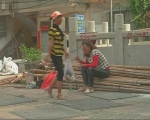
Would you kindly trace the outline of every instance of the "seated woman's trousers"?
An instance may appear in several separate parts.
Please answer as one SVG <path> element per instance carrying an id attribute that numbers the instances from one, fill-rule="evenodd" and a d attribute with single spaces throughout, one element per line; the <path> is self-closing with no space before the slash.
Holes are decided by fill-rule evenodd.
<path id="1" fill-rule="evenodd" d="M 101 78 L 105 78 L 109 77 L 110 72 L 108 71 L 110 70 L 101 70 L 94 68 L 81 68 L 82 77 L 83 77 L 85 87 L 86 86 L 93 87 L 94 79 L 94 77 Z"/>

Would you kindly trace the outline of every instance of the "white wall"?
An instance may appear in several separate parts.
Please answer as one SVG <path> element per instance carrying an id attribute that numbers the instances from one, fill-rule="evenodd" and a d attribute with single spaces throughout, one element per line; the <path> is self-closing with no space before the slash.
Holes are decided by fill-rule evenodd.
<path id="1" fill-rule="evenodd" d="M 101 24 L 102 22 L 102 11 L 100 7 L 100 4 L 92 4 L 91 2 L 90 9 L 90 19 L 91 21 L 95 21 L 96 24 Z"/>
<path id="2" fill-rule="evenodd" d="M 108 22 L 108 14 L 104 11 L 108 8 L 105 8 L 105 4 L 101 3 L 103 4 L 97 3 L 99 4 L 91 3 L 90 6 L 89 11 L 86 11 L 90 13 L 88 13 L 89 15 L 89 19 L 86 19 L 86 22 L 90 20 L 91 21 L 95 21 L 96 29 L 96 31 L 101 32 L 102 26 L 101 27 L 103 21 L 104 22 Z"/>
<path id="3" fill-rule="evenodd" d="M 11 19 L 11 17 L 6 17 L 6 22 L 7 26 L 6 30 L 7 28 L 7 36 L 5 37 L 1 37 L 0 40 L 0 50 L 11 40 L 13 31 L 13 23 Z"/>

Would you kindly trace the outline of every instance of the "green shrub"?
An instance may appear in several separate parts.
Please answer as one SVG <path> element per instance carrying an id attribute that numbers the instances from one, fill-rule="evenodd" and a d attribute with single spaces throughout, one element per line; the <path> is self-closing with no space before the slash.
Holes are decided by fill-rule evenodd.
<path id="1" fill-rule="evenodd" d="M 32 48 L 27 48 L 26 46 L 22 44 L 20 47 L 20 49 L 22 53 L 22 58 L 28 62 L 40 62 L 41 60 L 41 58 L 42 52 L 36 48 L 30 47 Z"/>

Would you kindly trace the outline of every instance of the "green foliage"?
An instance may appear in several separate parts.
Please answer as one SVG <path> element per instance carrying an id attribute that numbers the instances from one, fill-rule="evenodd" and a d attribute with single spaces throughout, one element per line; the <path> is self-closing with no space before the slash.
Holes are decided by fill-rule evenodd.
<path id="1" fill-rule="evenodd" d="M 146 22 L 149 22 L 144 19 L 144 14 L 143 16 L 144 11 L 148 8 L 150 4 L 150 0 L 128 0 L 129 4 L 129 8 L 130 8 L 132 14 L 132 18 L 133 24 L 136 29 L 149 27 L 148 23 Z"/>
<path id="2" fill-rule="evenodd" d="M 23 59 L 27 60 L 29 63 L 29 61 L 32 62 L 37 62 L 41 61 L 41 58 L 42 52 L 36 48 L 30 47 L 32 48 L 27 48 L 26 46 L 22 44 L 20 48 L 21 52 L 22 50 L 22 55 Z"/>

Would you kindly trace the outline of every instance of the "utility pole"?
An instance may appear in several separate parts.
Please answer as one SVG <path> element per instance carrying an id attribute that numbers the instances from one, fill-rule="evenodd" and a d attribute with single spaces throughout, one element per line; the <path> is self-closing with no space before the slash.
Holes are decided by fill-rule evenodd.
<path id="1" fill-rule="evenodd" d="M 14 5 L 14 0 L 13 1 L 13 10 L 12 13 L 13 11 L 12 16 L 14 19 L 14 7 L 15 3 Z"/>
<path id="2" fill-rule="evenodd" d="M 113 32 L 113 20 L 112 7 L 112 0 L 110 0 L 110 6 L 111 10 L 110 15 L 111 20 L 110 18 L 111 24 L 111 32 Z"/>

